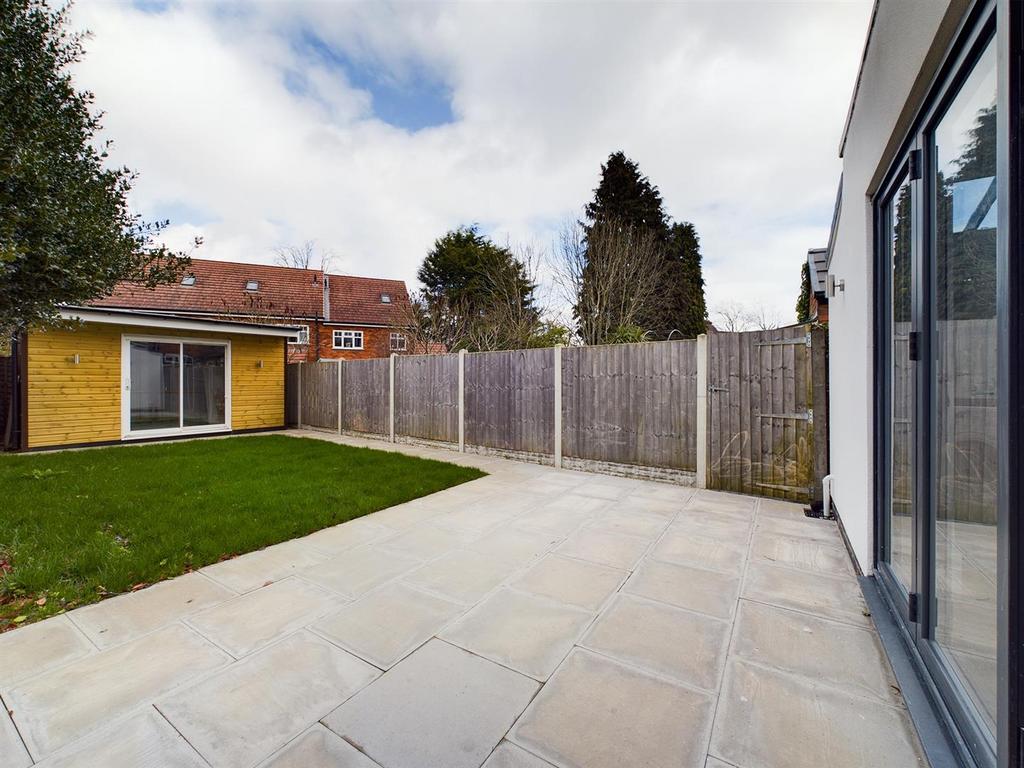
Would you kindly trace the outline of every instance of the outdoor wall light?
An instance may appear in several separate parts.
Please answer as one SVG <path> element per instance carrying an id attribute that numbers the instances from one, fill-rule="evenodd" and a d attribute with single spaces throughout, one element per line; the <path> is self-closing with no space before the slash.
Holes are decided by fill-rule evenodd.
<path id="1" fill-rule="evenodd" d="M 261 359 L 256 362 L 256 367 L 260 369 L 264 368 L 264 361 Z"/>
<path id="2" fill-rule="evenodd" d="M 71 364 L 76 365 L 80 364 L 80 354 L 77 353 L 67 358 L 67 362 Z"/>
<path id="3" fill-rule="evenodd" d="M 832 274 L 828 274 L 826 280 L 826 290 L 827 294 L 830 298 L 835 296 L 837 292 L 845 292 L 845 280 L 841 279 L 836 279 Z"/>

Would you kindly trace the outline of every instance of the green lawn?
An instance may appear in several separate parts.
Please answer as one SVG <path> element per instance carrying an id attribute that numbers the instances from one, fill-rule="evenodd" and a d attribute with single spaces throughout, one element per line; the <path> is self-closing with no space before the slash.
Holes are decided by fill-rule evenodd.
<path id="1" fill-rule="evenodd" d="M 483 476 L 479 470 L 398 454 L 281 435 L 263 435 L 37 454 L 0 455 L 0 631 L 227 558 L 299 536 Z"/>

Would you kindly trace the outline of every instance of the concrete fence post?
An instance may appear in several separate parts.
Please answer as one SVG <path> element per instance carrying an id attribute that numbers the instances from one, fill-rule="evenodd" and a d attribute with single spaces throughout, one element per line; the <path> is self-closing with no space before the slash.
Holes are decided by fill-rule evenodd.
<path id="1" fill-rule="evenodd" d="M 297 371 L 296 396 L 297 418 L 297 428 L 302 430 L 302 401 L 303 397 L 302 386 L 302 371 L 303 361 L 299 361 Z"/>
<path id="2" fill-rule="evenodd" d="M 708 450 L 708 335 L 700 334 L 697 338 L 696 423 L 696 486 L 702 489 L 707 488 Z"/>
<path id="3" fill-rule="evenodd" d="M 343 398 L 342 394 L 343 390 L 342 377 L 342 371 L 343 359 L 337 359 L 337 430 L 340 435 L 342 431 L 342 408 Z"/>
<path id="4" fill-rule="evenodd" d="M 465 369 L 466 349 L 461 349 L 458 353 L 458 434 L 459 452 L 465 452 Z"/>
<path id="5" fill-rule="evenodd" d="M 553 350 L 554 354 L 554 415 L 553 423 L 554 441 L 554 466 L 560 469 L 562 465 L 562 345 L 556 345 Z"/>
<path id="6" fill-rule="evenodd" d="M 389 360 L 389 427 L 390 433 L 389 438 L 391 443 L 395 443 L 395 375 L 396 353 L 391 353 Z"/>

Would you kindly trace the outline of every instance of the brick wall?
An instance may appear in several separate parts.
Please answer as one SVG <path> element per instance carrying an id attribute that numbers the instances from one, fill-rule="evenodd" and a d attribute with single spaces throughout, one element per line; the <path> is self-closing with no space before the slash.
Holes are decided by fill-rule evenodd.
<path id="1" fill-rule="evenodd" d="M 390 335 L 394 330 L 387 328 L 383 328 L 352 326 L 320 326 L 316 350 L 318 354 L 309 356 L 309 360 L 322 359 L 366 359 L 387 357 L 391 354 L 390 343 Z M 333 349 L 333 334 L 335 330 L 358 331 L 363 332 L 363 349 L 359 350 L 349 349 Z M 311 337 L 315 330 L 311 327 Z"/>

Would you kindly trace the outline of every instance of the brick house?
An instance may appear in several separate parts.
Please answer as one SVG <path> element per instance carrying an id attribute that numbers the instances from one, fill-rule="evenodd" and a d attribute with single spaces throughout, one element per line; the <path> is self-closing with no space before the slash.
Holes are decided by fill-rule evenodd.
<path id="1" fill-rule="evenodd" d="M 110 296 L 90 302 L 94 307 L 144 309 L 184 316 L 296 325 L 304 329 L 300 336 L 288 343 L 288 362 L 324 359 L 364 359 L 408 352 L 409 343 L 403 325 L 409 299 L 404 281 L 330 274 L 320 270 L 197 259 L 193 259 L 191 268 L 179 282 L 150 289 L 135 284 L 121 283 Z"/>

